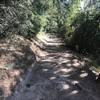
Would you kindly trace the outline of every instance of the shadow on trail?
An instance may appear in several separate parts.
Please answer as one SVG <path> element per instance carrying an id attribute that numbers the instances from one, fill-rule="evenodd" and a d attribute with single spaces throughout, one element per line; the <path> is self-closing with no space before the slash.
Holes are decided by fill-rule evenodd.
<path id="1" fill-rule="evenodd" d="M 89 69 L 89 65 L 90 66 L 84 59 L 84 57 L 80 57 L 74 54 L 72 51 L 63 49 L 60 45 L 55 45 L 56 42 L 54 42 L 50 40 L 48 44 L 47 45 L 42 45 L 40 41 L 38 48 L 41 44 L 41 48 L 38 49 L 41 49 L 42 47 L 42 46 L 46 49 L 43 50 L 47 53 L 46 54 L 44 58 L 39 58 L 41 59 L 37 61 L 37 63 L 32 72 L 34 72 L 33 73 L 30 80 L 29 80 L 27 84 L 24 88 L 22 92 L 18 92 L 16 95 L 12 95 L 7 98 L 6 100 L 99 100 L 100 98 L 99 94 L 100 92 L 100 85 L 95 82 L 95 77 Z"/>
<path id="2" fill-rule="evenodd" d="M 12 43 L 9 43 L 5 41 L 0 41 L 0 100 L 3 100 L 3 98 L 6 99 L 4 98 L 10 95 L 11 95 L 14 90 L 15 86 L 16 88 L 17 83 L 19 80 L 23 75 L 24 74 L 25 74 L 28 68 L 34 63 L 36 59 L 34 54 L 32 50 L 30 48 L 29 44 L 26 43 L 26 44 L 22 42 L 22 43 L 17 45 Z"/>
<path id="3" fill-rule="evenodd" d="M 79 63 L 77 59 L 72 57 L 67 57 L 62 59 L 62 57 L 58 57 L 58 55 L 53 57 L 55 58 L 53 59 L 52 57 L 50 61 L 49 62 L 46 58 L 47 61 L 43 60 L 42 62 L 39 62 L 39 65 L 42 65 L 36 70 L 35 71 L 35 75 L 39 77 L 37 79 L 37 77 L 35 78 L 34 76 L 34 79 L 41 80 L 42 82 L 46 80 L 48 80 L 53 83 L 57 85 L 56 86 L 55 88 L 59 89 L 57 90 L 58 92 L 57 97 L 59 97 L 59 99 L 54 99 L 57 100 L 100 100 L 94 96 L 98 95 L 99 96 L 100 91 L 97 91 L 98 86 L 95 82 L 93 74 L 89 71 L 86 65 L 84 67 L 81 63 L 81 62 Z M 33 84 L 35 82 L 36 84 L 36 81 L 33 80 Z M 63 60 L 62 62 L 61 59 Z M 65 59 L 67 60 L 64 60 Z"/>
<path id="4" fill-rule="evenodd" d="M 59 91 L 58 95 L 59 99 L 57 100 L 99 100 L 100 96 L 99 97 L 100 90 L 99 92 L 100 86 L 100 85 L 96 83 L 94 74 L 89 70 L 90 65 L 84 59 L 84 57 L 79 57 L 73 53 L 73 52 L 69 50 L 65 50 L 62 45 L 56 45 L 54 44 L 58 42 L 51 41 L 53 42 L 47 41 L 49 42 L 47 46 L 45 44 L 45 50 L 48 54 L 46 58 L 46 59 L 40 61 L 39 64 L 40 66 L 38 70 L 37 69 L 37 73 L 40 73 L 41 77 L 43 76 L 45 78 L 53 82 L 58 84 L 57 87 Z"/>

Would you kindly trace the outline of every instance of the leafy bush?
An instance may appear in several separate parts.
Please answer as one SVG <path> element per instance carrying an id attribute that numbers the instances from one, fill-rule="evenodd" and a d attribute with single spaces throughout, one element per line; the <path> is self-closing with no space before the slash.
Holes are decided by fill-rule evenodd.
<path id="1" fill-rule="evenodd" d="M 0 33 L 1 37 L 7 36 L 10 33 L 16 33 L 22 35 L 26 37 L 30 37 L 39 32 L 43 31 L 51 33 L 62 33 L 66 31 L 65 23 L 66 13 L 66 6 L 63 1 L 55 0 L 49 0 L 51 1 L 45 0 L 7 0 L 5 4 L 5 5 L 0 6 Z M 63 7 L 62 5 L 63 2 Z"/>
<path id="2" fill-rule="evenodd" d="M 81 11 L 79 5 L 80 7 L 80 3 L 76 3 L 80 0 L 74 0 L 76 1 L 72 2 L 71 7 L 69 8 L 67 20 L 66 22 L 67 32 L 65 35 L 67 45 L 68 45 L 80 51 L 81 52 L 88 52 L 86 51 L 92 52 L 96 50 L 98 49 L 96 48 L 100 48 L 100 44 L 99 46 L 100 40 L 100 14 L 98 13 L 96 13 L 96 9 L 95 9 L 92 11 L 88 10 L 83 12 Z"/>
<path id="3" fill-rule="evenodd" d="M 4 5 L 0 6 L 0 23 L 1 21 L 0 26 L 0 34 L 1 36 L 5 36 L 12 32 L 15 33 L 25 36 L 31 36 L 33 34 L 38 32 L 40 28 L 40 25 L 39 18 L 36 14 L 35 16 L 35 11 L 33 9 L 33 4 L 32 6 L 33 1 L 29 0 L 9 0 L 9 2 Z"/>

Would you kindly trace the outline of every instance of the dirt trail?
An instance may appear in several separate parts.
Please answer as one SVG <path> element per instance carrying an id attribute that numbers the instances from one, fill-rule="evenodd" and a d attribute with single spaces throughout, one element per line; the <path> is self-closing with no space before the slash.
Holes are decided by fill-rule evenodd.
<path id="1" fill-rule="evenodd" d="M 40 39 L 37 43 L 36 40 L 35 43 L 37 44 L 38 52 L 36 48 L 36 50 L 34 50 L 34 44 L 31 45 L 31 49 L 36 53 L 37 57 L 37 61 L 28 71 L 28 72 L 20 82 L 15 88 L 15 90 L 12 95 L 4 99 L 7 100 L 100 100 L 100 85 L 96 83 L 93 77 L 94 77 L 89 69 L 89 67 L 83 59 L 83 58 L 77 56 L 69 50 L 66 50 L 62 49 L 62 44 L 60 38 L 52 37 L 45 37 L 47 38 L 42 39 L 42 43 Z"/>

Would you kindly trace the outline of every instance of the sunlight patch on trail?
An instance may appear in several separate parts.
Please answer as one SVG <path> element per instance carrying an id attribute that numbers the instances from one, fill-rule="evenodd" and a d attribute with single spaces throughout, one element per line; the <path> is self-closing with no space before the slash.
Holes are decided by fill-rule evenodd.
<path id="1" fill-rule="evenodd" d="M 40 32 L 42 33 L 37 34 L 37 38 L 39 39 L 45 44 L 49 46 L 56 45 L 54 46 L 58 46 L 64 44 L 64 42 L 60 42 L 62 41 L 60 39 L 62 38 L 52 38 L 53 36 L 49 34 L 49 35 L 46 33 Z"/>

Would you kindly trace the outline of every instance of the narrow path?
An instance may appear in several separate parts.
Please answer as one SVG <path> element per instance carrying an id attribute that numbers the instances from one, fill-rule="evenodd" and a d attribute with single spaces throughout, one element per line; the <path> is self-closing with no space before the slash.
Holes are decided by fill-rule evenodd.
<path id="1" fill-rule="evenodd" d="M 92 74 L 88 69 L 89 66 L 86 64 L 84 60 L 77 56 L 69 50 L 63 50 L 61 46 L 62 44 L 60 38 L 53 38 L 47 37 L 49 38 L 44 38 L 44 41 L 42 41 L 44 45 L 41 44 L 41 42 L 38 44 L 44 46 L 44 50 L 41 51 L 37 57 L 37 62 L 33 67 L 32 65 L 32 70 L 29 70 L 30 75 L 26 83 L 24 79 L 21 83 L 23 83 L 22 84 L 18 86 L 14 93 L 9 97 L 5 99 L 8 100 L 100 100 L 100 95 L 99 97 L 100 91 L 100 85 L 96 83 L 94 79 L 93 78 Z M 27 76 L 24 77 L 27 78 Z M 33 49 L 32 46 L 31 48 Z M 37 53 L 36 50 L 35 52 Z"/>

